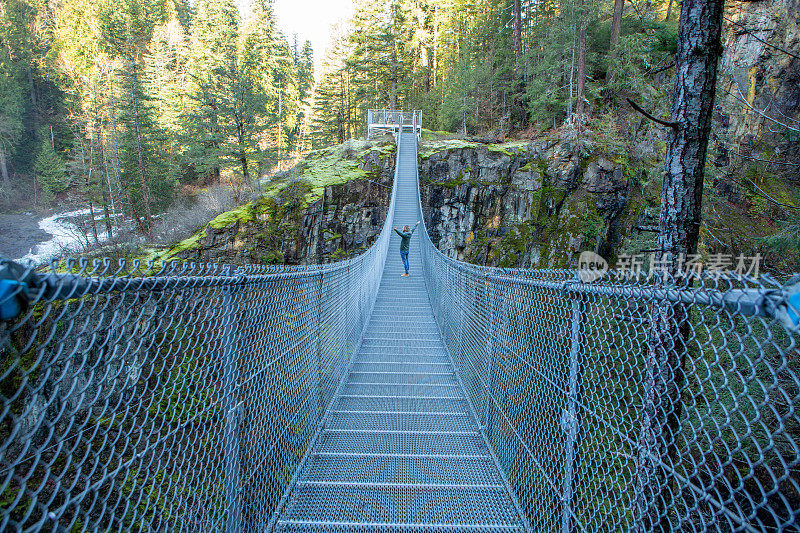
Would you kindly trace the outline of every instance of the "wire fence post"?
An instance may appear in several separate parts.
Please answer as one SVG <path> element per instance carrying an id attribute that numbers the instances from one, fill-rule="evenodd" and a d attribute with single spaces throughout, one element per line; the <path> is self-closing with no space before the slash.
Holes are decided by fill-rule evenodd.
<path id="1" fill-rule="evenodd" d="M 489 308 L 489 314 L 487 327 L 486 346 L 486 364 L 487 368 L 486 381 L 486 396 L 482 423 L 482 427 L 488 439 L 490 433 L 487 430 L 489 419 L 489 411 L 493 386 L 493 379 L 496 337 L 496 298 L 492 297 L 489 287 L 490 283 L 488 274 L 485 270 L 484 275 L 485 298 Z"/>
<path id="2" fill-rule="evenodd" d="M 459 364 L 463 364 L 464 350 L 464 332 L 465 310 L 465 305 L 459 305 L 459 318 L 458 341 Z M 458 287 L 459 293 L 458 295 L 464 303 L 467 299 L 465 294 L 460 294 L 460 291 L 465 290 L 466 282 L 466 273 L 457 270 L 457 275 L 459 280 Z M 465 280 L 465 284 L 459 283 L 463 275 Z"/>
<path id="3" fill-rule="evenodd" d="M 312 400 L 312 406 L 314 410 L 314 420 L 318 422 L 322 417 L 320 401 L 321 388 L 320 363 L 322 359 L 322 352 L 323 348 L 322 341 L 323 333 L 322 328 L 324 271 L 320 269 L 315 290 L 316 310 L 315 324 L 316 328 L 316 348 L 311 355 L 309 363 L 309 374 L 311 391 L 313 395 Z"/>
<path id="4" fill-rule="evenodd" d="M 578 403 L 580 393 L 581 377 L 583 329 L 583 307 L 580 295 L 576 293 L 571 296 L 570 328 L 569 376 L 568 386 L 567 407 L 562 413 L 562 429 L 566 432 L 567 436 L 565 451 L 564 474 L 562 492 L 562 533 L 569 533 L 574 530 L 573 518 L 574 514 L 574 484 L 578 466 L 579 428 Z"/>
<path id="5" fill-rule="evenodd" d="M 238 384 L 236 362 L 236 341 L 237 331 L 235 303 L 234 297 L 237 287 L 232 283 L 227 283 L 222 287 L 223 323 L 223 374 L 225 398 L 224 406 L 225 412 L 224 428 L 225 462 L 225 497 L 227 514 L 226 527 L 227 533 L 239 533 L 241 524 L 240 487 L 240 460 L 238 430 Z M 236 266 L 228 266 L 225 273 L 231 277 L 235 275 Z"/>

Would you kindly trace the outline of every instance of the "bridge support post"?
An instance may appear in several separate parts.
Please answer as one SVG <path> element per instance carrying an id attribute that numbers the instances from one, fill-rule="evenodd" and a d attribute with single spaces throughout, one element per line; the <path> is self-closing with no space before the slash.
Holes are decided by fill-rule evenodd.
<path id="1" fill-rule="evenodd" d="M 309 387 L 312 395 L 311 404 L 314 411 L 314 420 L 318 423 L 322 417 L 320 397 L 321 390 L 321 379 L 319 370 L 320 362 L 322 358 L 322 347 L 323 287 L 324 277 L 322 267 L 320 267 L 314 293 L 315 317 L 314 324 L 317 342 L 315 348 L 309 357 L 309 367 L 308 369 L 310 382 Z"/>
<path id="2" fill-rule="evenodd" d="M 491 397 L 494 387 L 495 359 L 497 332 L 497 301 L 498 295 L 493 293 L 490 289 L 490 282 L 488 277 L 488 273 L 484 273 L 484 279 L 485 295 L 489 308 L 489 314 L 487 326 L 486 347 L 487 366 L 486 383 L 486 395 L 482 424 L 482 428 L 487 438 L 490 438 L 491 428 L 489 417 L 490 413 Z"/>
<path id="3" fill-rule="evenodd" d="M 226 533 L 237 533 L 241 532 L 240 471 L 240 453 L 238 429 L 238 373 L 236 357 L 236 342 L 237 330 L 235 304 L 235 293 L 237 289 L 236 285 L 226 284 L 222 290 L 223 326 L 222 346 L 223 350 L 224 411 L 224 431 L 225 485 Z M 235 267 L 229 266 L 226 273 L 229 277 L 235 275 Z"/>
<path id="4" fill-rule="evenodd" d="M 583 305 L 579 294 L 573 292 L 571 305 L 570 328 L 569 376 L 567 402 L 567 407 L 562 413 L 562 428 L 567 434 L 564 465 L 564 473 L 562 489 L 562 533 L 570 533 L 575 529 L 574 518 L 575 495 L 574 487 L 579 461 L 578 453 L 580 432 L 579 427 L 580 420 L 578 410 L 581 381 L 581 370 L 583 349 L 582 345 L 583 335 Z"/>
<path id="5" fill-rule="evenodd" d="M 464 348 L 464 336 L 463 336 L 465 317 L 465 313 L 464 304 L 459 307 L 458 343 L 458 364 L 463 366 Z M 458 285 L 459 292 L 462 292 L 458 296 L 461 302 L 469 301 L 466 294 L 466 273 L 457 270 L 457 276 L 459 280 Z"/>

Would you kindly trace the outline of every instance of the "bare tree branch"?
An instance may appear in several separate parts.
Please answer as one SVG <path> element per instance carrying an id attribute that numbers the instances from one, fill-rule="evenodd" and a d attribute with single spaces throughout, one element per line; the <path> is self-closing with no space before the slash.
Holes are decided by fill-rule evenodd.
<path id="1" fill-rule="evenodd" d="M 675 66 L 675 62 L 673 62 L 665 66 L 659 68 L 655 70 L 649 71 L 644 74 L 649 75 L 654 75 L 667 70 Z"/>
<path id="2" fill-rule="evenodd" d="M 739 27 L 746 33 L 750 35 L 759 41 L 768 46 L 784 53 L 796 59 L 800 59 L 800 56 L 797 55 L 787 50 L 772 44 L 760 38 L 756 35 L 750 30 L 741 24 L 729 18 L 725 17 L 724 18 L 726 21 Z"/>
<path id="3" fill-rule="evenodd" d="M 800 133 L 800 129 L 788 125 L 770 116 L 759 110 L 749 103 L 742 93 L 738 83 L 734 81 L 733 82 L 737 89 L 739 96 L 736 95 L 731 92 L 726 90 L 726 93 L 734 98 L 752 111 L 766 119 L 779 125 L 795 133 Z"/>
<path id="4" fill-rule="evenodd" d="M 655 117 L 646 111 L 633 101 L 629 98 L 626 98 L 629 104 L 637 111 L 643 115 L 647 118 L 655 122 L 664 126 L 672 128 L 678 130 L 679 124 L 675 122 L 669 122 Z"/>

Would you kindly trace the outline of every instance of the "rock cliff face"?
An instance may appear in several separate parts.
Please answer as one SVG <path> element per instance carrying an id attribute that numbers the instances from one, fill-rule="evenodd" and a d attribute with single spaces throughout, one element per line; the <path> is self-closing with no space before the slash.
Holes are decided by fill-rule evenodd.
<path id="1" fill-rule="evenodd" d="M 395 162 L 395 145 L 391 136 L 371 142 L 355 141 L 312 153 L 286 176 L 269 183 L 263 195 L 247 205 L 219 215 L 191 237 L 178 243 L 155 259 L 189 259 L 197 261 L 242 264 L 307 264 L 328 262 L 345 258 L 365 250 L 380 232 L 390 200 Z"/>
<path id="2" fill-rule="evenodd" d="M 779 123 L 798 129 L 800 125 L 800 32 L 800 0 L 761 0 L 757 1 L 731 1 L 726 3 L 725 26 L 723 33 L 724 54 L 720 65 L 722 94 L 724 107 L 719 122 L 730 137 L 733 164 L 738 159 L 752 157 L 800 163 L 800 150 L 795 135 L 786 135 L 787 131 Z M 783 173 L 794 180 L 800 179 L 800 166 L 784 164 Z"/>
<path id="3" fill-rule="evenodd" d="M 622 166 L 602 157 L 582 157 L 568 144 L 553 139 L 529 142 L 516 142 L 499 145 L 456 141 L 425 141 L 421 144 L 420 183 L 426 222 L 432 238 L 441 251 L 454 258 L 489 265 L 536 267 L 541 268 L 573 266 L 578 252 L 593 249 L 607 257 L 613 256 L 641 213 L 641 195 L 636 187 L 630 187 Z"/>

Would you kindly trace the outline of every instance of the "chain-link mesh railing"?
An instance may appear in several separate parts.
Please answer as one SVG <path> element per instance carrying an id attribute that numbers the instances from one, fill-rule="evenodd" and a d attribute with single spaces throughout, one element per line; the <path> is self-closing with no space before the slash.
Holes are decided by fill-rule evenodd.
<path id="1" fill-rule="evenodd" d="M 344 375 L 371 312 L 387 252 L 394 199 L 393 194 L 385 225 L 376 243 L 361 256 L 333 264 L 309 267 L 228 267 L 179 263 L 154 268 L 103 261 L 65 263 L 66 274 L 17 273 L 23 284 L 2 279 L 4 318 L 0 323 L 0 530 L 5 531 L 222 531 L 263 531 L 283 499 Z"/>
<path id="2" fill-rule="evenodd" d="M 759 280 L 729 275 L 693 276 L 670 280 L 593 272 L 581 277 L 574 271 L 485 268 L 456 261 L 438 251 L 423 230 L 422 262 L 431 303 L 443 336 L 482 429 L 506 473 L 534 531 L 797 531 L 800 506 L 800 359 L 797 328 L 798 292 L 764 277 Z"/>

